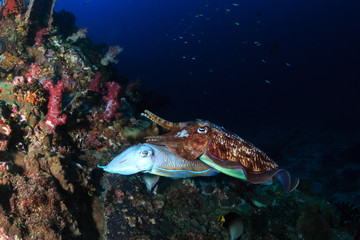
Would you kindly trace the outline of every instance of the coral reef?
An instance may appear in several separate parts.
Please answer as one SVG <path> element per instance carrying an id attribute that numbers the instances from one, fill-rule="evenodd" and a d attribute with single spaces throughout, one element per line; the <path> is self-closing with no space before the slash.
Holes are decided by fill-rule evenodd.
<path id="1" fill-rule="evenodd" d="M 33 0 L 27 5 L 28 9 L 14 7 L 12 3 L 23 3 L 23 1 L 9 1 L 4 6 L 0 26 L 0 158 L 0 239 L 101 239 L 105 234 L 105 219 L 103 213 L 104 208 L 102 190 L 102 171 L 95 166 L 103 161 L 108 161 L 112 157 L 113 151 L 117 151 L 131 142 L 143 140 L 146 133 L 157 134 L 157 126 L 142 120 L 134 121 L 133 108 L 128 104 L 116 118 L 112 118 L 120 106 L 120 98 L 127 97 L 119 90 L 123 87 L 113 80 L 117 78 L 110 66 L 105 67 L 101 65 L 102 52 L 98 52 L 90 41 L 79 44 L 79 39 L 85 37 L 85 30 L 81 29 L 67 40 L 57 28 L 52 28 L 52 14 L 54 1 L 41 1 Z M 102 118 L 104 111 L 108 117 Z"/>
<path id="2" fill-rule="evenodd" d="M 115 56 L 123 50 L 119 47 L 110 47 L 107 55 L 85 38 L 85 29 L 77 30 L 73 16 L 63 11 L 52 17 L 55 0 L 30 0 L 25 8 L 24 1 L 7 0 L 5 5 L 1 6 L 0 33 L 0 239 L 205 239 L 229 239 L 228 231 L 217 223 L 218 216 L 233 211 L 243 219 L 244 231 L 241 239 L 352 239 L 358 228 L 358 210 L 356 206 L 343 204 L 336 207 L 312 193 L 306 182 L 289 195 L 282 192 L 279 184 L 268 186 L 254 185 L 223 175 L 212 178 L 182 179 L 178 180 L 160 179 L 156 195 L 146 189 L 139 175 L 125 176 L 106 174 L 96 165 L 105 165 L 115 156 L 130 146 L 144 141 L 145 137 L 160 134 L 156 124 L 141 118 L 136 106 L 143 98 L 136 81 L 125 84 L 112 68 L 110 63 L 115 63 Z M 358 154 L 355 147 L 343 153 L 344 158 Z M 351 177 L 357 170 L 352 171 L 343 168 L 343 177 Z M 284 154 L 288 155 L 297 143 L 286 145 Z M 313 229 L 314 223 L 321 225 L 318 229 Z"/>

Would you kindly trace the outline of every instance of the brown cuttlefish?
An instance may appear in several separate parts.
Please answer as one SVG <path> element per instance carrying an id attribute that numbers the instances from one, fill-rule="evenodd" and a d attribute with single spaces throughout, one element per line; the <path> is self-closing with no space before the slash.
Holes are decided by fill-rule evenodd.
<path id="1" fill-rule="evenodd" d="M 199 159 L 208 165 L 223 173 L 233 177 L 242 179 L 255 184 L 271 182 L 273 177 L 277 177 L 286 192 L 292 192 L 297 186 L 300 180 L 296 178 L 291 178 L 289 172 L 281 168 L 262 151 L 249 142 L 245 141 L 237 135 L 225 129 L 205 120 L 200 120 L 176 123 L 165 120 L 159 117 L 147 110 L 142 115 L 170 132 L 159 136 L 151 136 L 146 138 L 146 142 L 159 145 L 164 145 L 174 153 L 189 161 Z"/>

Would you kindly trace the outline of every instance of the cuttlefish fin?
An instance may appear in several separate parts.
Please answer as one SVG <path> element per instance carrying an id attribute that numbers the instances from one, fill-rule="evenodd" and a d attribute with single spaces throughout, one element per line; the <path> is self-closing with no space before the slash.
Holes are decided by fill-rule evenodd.
<path id="1" fill-rule="evenodd" d="M 274 169 L 269 171 L 259 172 L 253 172 L 249 171 L 243 166 L 240 163 L 227 161 L 222 161 L 214 157 L 209 156 L 205 153 L 200 156 L 200 160 L 212 167 L 225 174 L 233 177 L 242 179 L 254 184 L 259 184 L 266 183 L 272 181 L 273 177 L 277 177 L 283 187 L 284 191 L 288 193 L 292 191 L 297 187 L 299 183 L 299 179 L 295 178 L 291 178 L 289 172 L 283 169 Z"/>
<path id="2" fill-rule="evenodd" d="M 299 183 L 299 179 L 297 178 L 291 178 L 291 177 L 288 171 L 283 169 L 274 169 L 274 170 L 263 172 L 246 172 L 246 180 L 253 184 L 264 183 L 270 181 L 275 177 L 278 179 L 282 187 L 286 193 L 290 193 L 291 192 L 297 187 Z"/>
<path id="3" fill-rule="evenodd" d="M 281 172 L 280 170 L 276 175 L 277 178 L 280 182 L 282 186 L 287 193 L 292 192 L 297 187 L 299 183 L 299 179 L 297 178 L 291 178 L 289 173 L 287 170 L 281 169 L 280 168 Z"/>

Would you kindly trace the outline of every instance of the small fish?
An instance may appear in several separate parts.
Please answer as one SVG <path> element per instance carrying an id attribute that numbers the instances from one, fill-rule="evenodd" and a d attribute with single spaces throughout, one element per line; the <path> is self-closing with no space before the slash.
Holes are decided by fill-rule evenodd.
<path id="1" fill-rule="evenodd" d="M 235 6 L 239 6 L 239 4 L 238 3 L 234 3 L 231 5 Z"/>
<path id="2" fill-rule="evenodd" d="M 255 46 L 261 46 L 261 43 L 256 41 L 254 43 Z"/>
<path id="3" fill-rule="evenodd" d="M 286 63 L 284 64 L 288 67 L 291 67 L 291 64 L 290 63 Z"/>
<path id="4" fill-rule="evenodd" d="M 217 221 L 218 221 L 221 226 L 228 230 L 230 237 L 231 240 L 236 240 L 240 238 L 243 232 L 244 228 L 240 215 L 234 212 L 230 212 L 225 215 L 220 215 Z"/>
<path id="5" fill-rule="evenodd" d="M 266 63 L 266 60 L 264 59 L 260 60 L 264 63 Z"/>
<path id="6" fill-rule="evenodd" d="M 268 80 L 266 80 L 264 81 L 268 84 L 270 84 L 272 83 Z"/>

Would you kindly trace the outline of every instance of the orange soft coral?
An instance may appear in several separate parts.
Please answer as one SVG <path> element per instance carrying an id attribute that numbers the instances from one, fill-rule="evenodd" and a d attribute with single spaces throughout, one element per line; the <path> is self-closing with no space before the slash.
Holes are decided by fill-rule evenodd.
<path id="1" fill-rule="evenodd" d="M 5 4 L 5 6 L 2 13 L 5 18 L 7 18 L 10 16 L 21 14 L 25 9 L 25 4 L 24 0 L 7 0 Z"/>

